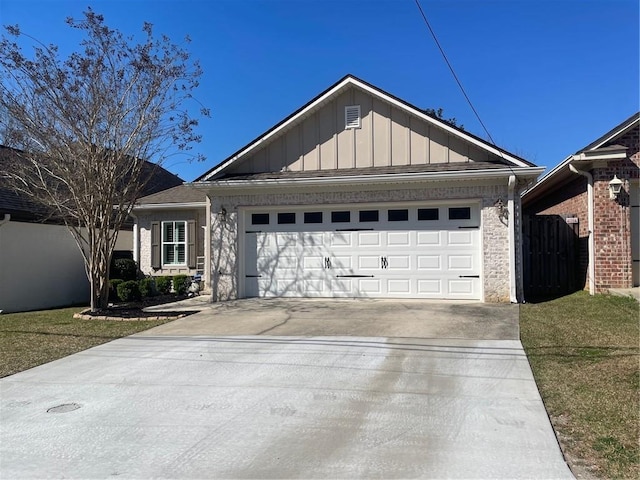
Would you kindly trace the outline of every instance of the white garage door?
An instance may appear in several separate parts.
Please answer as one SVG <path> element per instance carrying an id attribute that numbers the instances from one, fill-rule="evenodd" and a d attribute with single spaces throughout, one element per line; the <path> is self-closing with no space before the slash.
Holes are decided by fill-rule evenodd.
<path id="1" fill-rule="evenodd" d="M 246 211 L 245 216 L 245 284 L 244 295 L 248 297 L 343 297 L 480 299 L 480 240 L 479 213 L 477 205 L 428 206 L 370 208 L 294 209 L 273 211 Z"/>

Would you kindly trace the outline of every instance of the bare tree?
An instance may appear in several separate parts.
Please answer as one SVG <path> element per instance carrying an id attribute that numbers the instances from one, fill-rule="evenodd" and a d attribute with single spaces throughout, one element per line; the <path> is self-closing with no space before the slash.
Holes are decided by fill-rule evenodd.
<path id="1" fill-rule="evenodd" d="M 147 158 L 160 165 L 170 155 L 189 150 L 201 137 L 195 133 L 199 117 L 210 114 L 205 108 L 191 108 L 192 94 L 202 73 L 198 61 L 192 61 L 188 52 L 165 36 L 155 38 L 150 23 L 143 24 L 145 39 L 140 44 L 105 25 L 103 16 L 95 13 L 89 7 L 81 20 L 67 19 L 68 26 L 84 33 L 80 51 L 62 60 L 56 46 L 43 44 L 21 32 L 18 26 L 5 26 L 8 35 L 0 40 L 0 112 L 0 129 L 6 142 L 20 150 L 14 161 L 0 168 L 3 181 L 56 217 L 68 227 L 84 257 L 87 276 L 91 287 L 91 307 L 93 311 L 107 307 L 109 265 L 118 231 L 128 216 L 149 177 Z M 35 44 L 33 58 L 27 58 L 17 42 L 19 37 L 30 40 Z"/>

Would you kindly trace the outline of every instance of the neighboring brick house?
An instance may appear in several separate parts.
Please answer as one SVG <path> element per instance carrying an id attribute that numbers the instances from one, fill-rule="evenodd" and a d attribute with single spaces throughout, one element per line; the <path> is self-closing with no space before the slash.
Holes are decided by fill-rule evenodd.
<path id="1" fill-rule="evenodd" d="M 195 181 L 171 192 L 141 199 L 134 211 L 136 218 L 137 255 L 144 273 L 158 275 L 176 271 L 194 272 L 193 251 L 199 252 L 200 226 L 204 226 L 205 281 L 214 301 L 250 297 L 340 297 L 460 299 L 493 302 L 516 302 L 521 296 L 520 191 L 540 174 L 543 169 L 444 121 L 349 74 Z"/>
<path id="2" fill-rule="evenodd" d="M 640 157 L 640 114 L 636 113 L 626 120 L 575 154 L 568 157 L 522 195 L 522 205 L 524 214 L 574 216 L 579 220 L 580 256 L 583 272 L 584 285 L 591 293 L 604 292 L 613 288 L 630 288 L 640 285 L 639 177 Z M 621 189 L 616 198 L 612 198 L 611 190 L 619 180 Z M 590 205 L 592 217 L 590 221 Z"/>
<path id="3" fill-rule="evenodd" d="M 90 298 L 89 283 L 85 272 L 84 261 L 76 243 L 66 226 L 47 217 L 42 209 L 23 195 L 18 194 L 0 182 L 0 311 L 9 312 L 35 310 L 88 302 Z M 183 183 L 180 178 L 155 164 L 146 163 L 144 174 L 150 177 L 144 191 L 146 195 Z M 116 250 L 131 251 L 133 222 L 124 225 L 118 234 Z M 20 158 L 20 151 L 0 145 L 0 168 L 5 168 L 9 162 Z"/>

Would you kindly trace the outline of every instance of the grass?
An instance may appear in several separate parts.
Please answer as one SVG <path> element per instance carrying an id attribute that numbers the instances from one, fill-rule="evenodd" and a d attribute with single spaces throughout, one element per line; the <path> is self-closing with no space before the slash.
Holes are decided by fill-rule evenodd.
<path id="1" fill-rule="evenodd" d="M 520 311 L 521 338 L 542 397 L 566 456 L 574 469 L 578 468 L 598 478 L 640 478 L 640 347 L 639 305 L 635 299 L 605 295 L 590 296 L 583 291 L 562 298 L 542 303 L 522 305 Z"/>
<path id="2" fill-rule="evenodd" d="M 167 322 L 167 320 L 135 321 L 83 320 L 73 318 L 73 314 L 82 309 L 76 307 L 42 311 L 5 314 L 0 315 L 0 378 L 40 365 L 118 338 L 136 333 Z"/>

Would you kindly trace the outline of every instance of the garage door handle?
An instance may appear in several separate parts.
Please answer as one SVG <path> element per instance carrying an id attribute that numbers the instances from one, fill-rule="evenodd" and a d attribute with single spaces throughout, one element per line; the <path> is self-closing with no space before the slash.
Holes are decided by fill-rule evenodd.
<path id="1" fill-rule="evenodd" d="M 459 278 L 480 278 L 480 276 L 478 275 L 460 275 Z"/>
<path id="2" fill-rule="evenodd" d="M 326 269 L 330 269 L 332 267 L 330 258 L 329 257 L 325 257 L 324 260 L 324 268 Z"/>
<path id="3" fill-rule="evenodd" d="M 336 275 L 336 278 L 374 278 L 374 275 Z"/>
<path id="4" fill-rule="evenodd" d="M 263 276 L 261 275 L 245 275 L 246 278 L 260 278 Z"/>
<path id="5" fill-rule="evenodd" d="M 459 229 L 475 229 L 479 228 L 479 226 L 458 226 Z"/>

